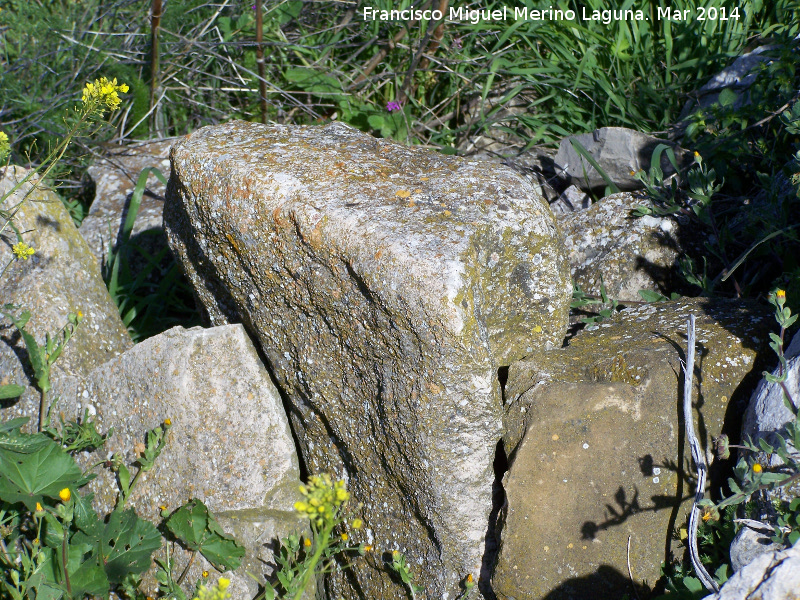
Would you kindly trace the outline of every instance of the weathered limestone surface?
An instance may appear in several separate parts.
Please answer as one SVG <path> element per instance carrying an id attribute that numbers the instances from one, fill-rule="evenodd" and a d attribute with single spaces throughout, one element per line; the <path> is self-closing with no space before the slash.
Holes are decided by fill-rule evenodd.
<path id="1" fill-rule="evenodd" d="M 88 410 L 102 433 L 113 426 L 114 434 L 99 451 L 82 456 L 84 469 L 114 453 L 121 455 L 129 466 L 137 458 L 148 431 L 170 418 L 172 425 L 167 443 L 153 470 L 142 474 L 126 506 L 134 508 L 141 517 L 159 524 L 162 505 L 171 513 L 191 498 L 201 498 L 229 534 L 235 534 L 248 550 L 245 565 L 232 578 L 233 589 L 243 597 L 255 597 L 257 585 L 244 571 L 260 576 L 269 571 L 266 565 L 272 561 L 271 533 L 283 536 L 306 529 L 293 509 L 294 502 L 300 499 L 298 458 L 282 401 L 242 325 L 228 325 L 209 329 L 175 327 L 141 343 L 93 371 L 78 386 L 78 394 L 60 406 L 67 416 L 78 416 Z M 95 493 L 94 506 L 102 515 L 114 508 L 117 486 L 110 471 L 105 470 L 85 489 Z M 204 569 L 214 570 L 198 556 L 189 574 L 196 581 Z M 176 549 L 173 556 L 178 573 L 189 560 L 189 553 Z"/>
<path id="2" fill-rule="evenodd" d="M 786 550 L 761 555 L 748 565 L 737 572 L 724 584 L 719 593 L 708 596 L 704 600 L 800 600 L 800 544 Z"/>
<path id="3" fill-rule="evenodd" d="M 501 410 L 497 368 L 547 344 L 561 343 L 567 319 L 568 275 L 552 214 L 536 189 L 506 167 L 445 156 L 373 138 L 338 122 L 321 128 L 268 126 L 234 122 L 198 130 L 173 147 L 171 179 L 165 209 L 165 224 L 171 247 L 187 272 L 212 323 L 240 319 L 259 342 L 276 380 L 291 404 L 290 414 L 309 472 L 332 471 L 347 479 L 356 501 L 363 502 L 364 539 L 377 549 L 348 573 L 349 581 L 333 579 L 333 595 L 362 593 L 369 598 L 393 598 L 404 592 L 385 575 L 381 553 L 402 549 L 430 598 L 455 593 L 462 577 L 479 573 L 491 499 L 493 453 L 501 434 Z"/>
<path id="4" fill-rule="evenodd" d="M 630 559 L 638 586 L 657 581 L 675 527 L 683 522 L 694 489 L 676 472 L 691 455 L 684 441 L 681 401 L 680 359 L 685 356 L 686 320 L 690 312 L 697 316 L 698 361 L 695 382 L 695 428 L 702 443 L 710 447 L 712 437 L 737 426 L 726 422 L 726 411 L 741 412 L 741 405 L 733 393 L 754 367 L 755 354 L 766 342 L 770 319 L 766 311 L 742 303 L 686 300 L 645 305 L 622 311 L 593 331 L 580 331 L 565 348 L 540 353 L 510 366 L 506 388 L 506 446 L 512 462 L 505 484 L 507 498 L 499 558 L 492 582 L 498 597 L 520 599 L 615 598 L 631 592 L 627 572 L 627 539 L 631 536 Z"/>
<path id="5" fill-rule="evenodd" d="M 562 216 L 560 220 L 565 236 L 565 244 L 574 280 L 587 294 L 600 296 L 601 278 L 609 297 L 622 301 L 641 301 L 638 291 L 642 289 L 656 291 L 674 288 L 677 278 L 675 274 L 678 256 L 683 252 L 679 230 L 683 223 L 673 216 L 659 217 L 649 215 L 637 218 L 631 217 L 631 211 L 640 205 L 648 206 L 649 202 L 643 197 L 627 192 L 611 195 L 583 210 Z"/>
<path id="6" fill-rule="evenodd" d="M 54 335 L 67 323 L 67 314 L 83 312 L 83 320 L 61 356 L 53 367 L 51 397 L 74 394 L 76 380 L 133 345 L 103 281 L 96 261 L 59 198 L 51 191 L 38 189 L 31 194 L 16 214 L 13 221 L 26 243 L 37 250 L 28 260 L 13 262 L 0 280 L 0 306 L 10 303 L 21 307 L 15 313 L 17 317 L 25 309 L 33 315 L 25 328 L 43 345 L 46 333 Z M 4 402 L 3 420 L 25 415 L 32 418 L 32 424 L 38 422 L 39 394 L 33 385 L 33 376 L 24 343 L 10 320 L 0 318 L 0 381 L 29 387 L 17 402 Z M 0 181 L 0 198 L 28 175 L 27 169 L 10 166 Z M 0 245 L 0 270 L 13 258 L 11 247 L 18 241 L 14 232 L 9 226 L 3 233 Z M 2 208 L 7 210 L 16 205 L 31 188 L 29 181 L 4 201 Z"/>

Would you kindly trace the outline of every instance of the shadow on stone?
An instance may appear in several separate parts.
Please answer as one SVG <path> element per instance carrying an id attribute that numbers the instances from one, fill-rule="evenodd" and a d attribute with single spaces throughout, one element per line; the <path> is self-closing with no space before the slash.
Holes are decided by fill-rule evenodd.
<path id="1" fill-rule="evenodd" d="M 634 585 L 628 576 L 624 575 L 609 565 L 601 565 L 595 572 L 585 576 L 569 579 L 565 581 L 545 596 L 542 600 L 570 600 L 595 598 L 600 599 L 622 599 L 626 594 L 630 598 L 637 598 L 645 600 L 651 596 L 651 590 L 648 586 L 640 584 Z"/>

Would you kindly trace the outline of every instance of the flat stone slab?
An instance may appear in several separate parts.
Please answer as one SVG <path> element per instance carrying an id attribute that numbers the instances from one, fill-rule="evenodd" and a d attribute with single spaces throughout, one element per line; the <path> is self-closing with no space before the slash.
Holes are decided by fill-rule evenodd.
<path id="1" fill-rule="evenodd" d="M 213 324 L 240 319 L 260 344 L 275 379 L 291 405 L 290 417 L 309 473 L 332 472 L 347 479 L 356 502 L 363 502 L 364 539 L 377 550 L 331 583 L 333 595 L 393 598 L 405 592 L 384 572 L 383 552 L 403 551 L 429 598 L 455 595 L 464 576 L 479 575 L 491 502 L 493 454 L 501 434 L 501 411 L 497 369 L 541 346 L 560 344 L 566 326 L 570 290 L 567 268 L 553 216 L 538 190 L 509 168 L 442 155 L 373 138 L 339 122 L 323 127 L 266 126 L 235 122 L 198 130 L 174 146 L 164 219 L 169 241 Z"/>
<path id="2" fill-rule="evenodd" d="M 627 544 L 630 536 L 630 561 L 639 595 L 643 598 L 660 576 L 659 565 L 678 550 L 671 534 L 684 523 L 694 490 L 683 474 L 684 463 L 691 458 L 683 434 L 681 360 L 686 354 L 686 321 L 690 313 L 696 314 L 698 343 L 695 384 L 695 430 L 706 449 L 712 477 L 725 473 L 725 467 L 712 459 L 711 439 L 723 433 L 735 433 L 748 391 L 738 391 L 750 374 L 757 376 L 756 354 L 767 345 L 771 318 L 765 308 L 740 302 L 685 300 L 649 304 L 622 311 L 592 331 L 580 331 L 566 347 L 544 352 L 510 366 L 506 388 L 506 447 L 512 463 L 504 481 L 507 503 L 503 513 L 500 554 L 491 584 L 498 598 L 521 600 L 588 598 L 617 598 L 632 592 L 627 570 Z"/>

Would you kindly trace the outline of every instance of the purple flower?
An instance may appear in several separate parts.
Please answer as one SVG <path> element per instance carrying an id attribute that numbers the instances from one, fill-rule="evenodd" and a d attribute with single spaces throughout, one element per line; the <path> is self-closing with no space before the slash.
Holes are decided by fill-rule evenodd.
<path id="1" fill-rule="evenodd" d="M 452 43 L 452 48 L 459 50 L 462 48 L 462 41 L 460 36 L 457 36 L 453 38 Z"/>
<path id="2" fill-rule="evenodd" d="M 386 108 L 388 112 L 392 112 L 396 110 L 400 111 L 402 107 L 400 103 L 395 101 L 391 101 L 387 103 Z"/>

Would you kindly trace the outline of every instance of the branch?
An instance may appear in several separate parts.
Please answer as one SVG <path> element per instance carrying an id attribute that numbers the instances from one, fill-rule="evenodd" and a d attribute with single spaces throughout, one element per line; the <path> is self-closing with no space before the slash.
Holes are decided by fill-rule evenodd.
<path id="1" fill-rule="evenodd" d="M 695 316 L 690 313 L 688 321 L 688 344 L 684 369 L 683 411 L 686 435 L 691 448 L 691 452 L 698 474 L 695 496 L 689 519 L 689 548 L 692 565 L 699 579 L 709 591 L 718 592 L 719 586 L 708 573 L 700 561 L 697 543 L 697 530 L 699 523 L 700 510 L 698 503 L 703 500 L 707 469 L 703 453 L 695 434 L 693 421 L 692 406 L 693 375 L 695 359 Z"/>

